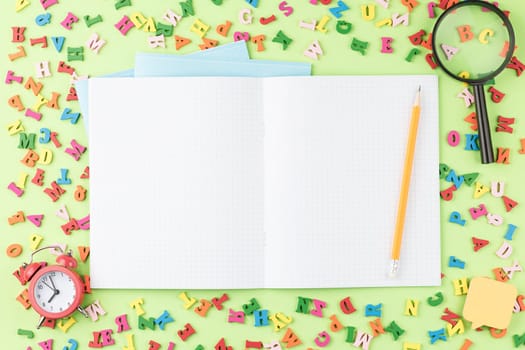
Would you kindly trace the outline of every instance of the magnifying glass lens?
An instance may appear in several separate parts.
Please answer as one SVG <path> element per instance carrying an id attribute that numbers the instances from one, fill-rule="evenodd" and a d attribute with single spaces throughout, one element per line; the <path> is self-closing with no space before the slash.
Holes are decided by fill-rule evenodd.
<path id="1" fill-rule="evenodd" d="M 434 53 L 440 62 L 442 67 L 450 74 L 468 82 L 481 82 L 489 80 L 502 70 L 508 61 L 511 39 L 510 30 L 499 14 L 489 7 L 484 6 L 482 2 L 474 2 L 470 4 L 464 1 L 465 5 L 443 15 L 433 34 L 435 47 Z"/>

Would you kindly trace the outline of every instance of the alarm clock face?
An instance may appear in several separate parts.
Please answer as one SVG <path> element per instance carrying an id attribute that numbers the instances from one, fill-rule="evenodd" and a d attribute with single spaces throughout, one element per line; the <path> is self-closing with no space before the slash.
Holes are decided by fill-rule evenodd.
<path id="1" fill-rule="evenodd" d="M 76 273 L 62 266 L 48 266 L 38 271 L 32 279 L 29 291 L 29 299 L 34 309 L 41 315 L 51 319 L 56 319 L 66 317 L 75 311 L 82 301 L 83 295 L 83 286 L 82 282 Z"/>

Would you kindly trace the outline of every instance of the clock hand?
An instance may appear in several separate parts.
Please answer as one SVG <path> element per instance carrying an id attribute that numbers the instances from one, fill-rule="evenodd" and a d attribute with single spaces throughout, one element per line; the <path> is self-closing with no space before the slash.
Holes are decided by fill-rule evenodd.
<path id="1" fill-rule="evenodd" d="M 49 278 L 49 279 L 51 283 L 54 290 L 56 290 L 56 287 L 53 280 L 52 279 L 50 275 Z"/>
<path id="2" fill-rule="evenodd" d="M 52 279 L 50 275 L 49 278 L 49 279 L 51 283 L 51 287 L 47 282 L 43 281 L 42 281 L 44 285 L 45 285 L 49 288 L 52 289 L 53 293 L 53 294 L 48 301 L 48 303 L 52 303 L 51 302 L 55 297 L 55 296 L 59 294 L 59 291 L 56 287 L 53 280 Z"/>
<path id="3" fill-rule="evenodd" d="M 56 289 L 53 284 L 53 287 L 49 285 L 49 284 L 44 281 L 42 281 L 44 285 L 45 285 L 52 290 L 53 290 L 54 293 L 56 290 Z"/>
<path id="4" fill-rule="evenodd" d="M 48 301 L 48 303 L 52 303 L 51 302 L 54 298 L 55 296 L 59 294 L 59 290 L 55 289 L 53 293 L 53 294 Z"/>

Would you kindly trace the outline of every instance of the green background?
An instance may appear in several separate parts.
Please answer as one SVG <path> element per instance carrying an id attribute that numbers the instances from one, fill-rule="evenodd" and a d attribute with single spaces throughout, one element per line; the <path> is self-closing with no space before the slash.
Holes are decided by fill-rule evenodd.
<path id="1" fill-rule="evenodd" d="M 313 341 L 320 332 L 326 331 L 331 335 L 330 349 L 354 348 L 345 341 L 347 331 L 334 332 L 330 330 L 330 316 L 335 314 L 344 326 L 351 326 L 371 334 L 370 323 L 375 317 L 365 317 L 365 305 L 382 303 L 382 323 L 385 328 L 393 320 L 406 332 L 396 341 L 389 332 L 372 339 L 369 349 L 403 349 L 403 342 L 420 343 L 423 349 L 459 349 L 468 337 L 473 343 L 472 349 L 514 349 L 512 335 L 525 333 L 524 313 L 514 313 L 505 337 L 494 339 L 488 330 L 477 332 L 465 321 L 465 332 L 431 344 L 427 333 L 447 326 L 440 318 L 446 308 L 460 314 L 466 297 L 454 295 L 453 281 L 462 277 L 493 276 L 493 268 L 511 266 L 514 260 L 523 262 L 525 255 L 522 229 L 525 225 L 523 212 L 525 155 L 519 153 L 524 132 L 522 120 L 525 85 L 514 69 L 505 69 L 496 80 L 496 88 L 506 94 L 502 102 L 495 104 L 487 97 L 494 146 L 510 148 L 510 164 L 480 165 L 479 152 L 465 151 L 465 135 L 474 133 L 464 118 L 474 110 L 474 106 L 467 108 L 462 98 L 456 97 L 465 87 L 438 70 L 432 70 L 425 60 L 428 50 L 419 46 L 421 53 L 410 62 L 404 60 L 413 46 L 407 37 L 422 29 L 431 32 L 435 19 L 428 18 L 427 1 L 421 0 L 411 13 L 409 26 L 376 27 L 375 23 L 396 13 L 403 14 L 408 11 L 401 1 L 391 0 L 387 10 L 374 1 L 345 0 L 350 9 L 342 13 L 342 19 L 353 24 L 350 34 L 341 34 L 336 31 L 336 19 L 329 11 L 336 3 L 314 5 L 307 1 L 288 1 L 295 11 L 287 18 L 279 8 L 279 1 L 261 0 L 256 8 L 241 0 L 223 0 L 219 6 L 208 0 L 193 0 L 195 14 L 183 18 L 174 30 L 174 34 L 191 39 L 192 43 L 176 52 L 173 37 L 166 38 L 166 48 L 149 48 L 147 37 L 153 34 L 134 28 L 124 37 L 113 27 L 122 17 L 138 11 L 161 22 L 167 8 L 181 14 L 180 1 L 132 0 L 132 5 L 117 10 L 113 0 L 73 1 L 62 0 L 46 10 L 52 15 L 50 24 L 42 27 L 35 25 L 35 17 L 46 12 L 38 1 L 34 0 L 20 12 L 15 11 L 15 0 L 0 2 L 2 75 L 11 70 L 26 81 L 30 76 L 44 84 L 42 95 L 49 98 L 52 92 L 60 92 L 59 109 L 42 107 L 43 118 L 39 123 L 9 106 L 6 100 L 18 94 L 26 107 L 31 107 L 37 98 L 16 81 L 11 85 L 0 83 L 0 118 L 4 127 L 0 135 L 1 162 L 0 235 L 2 276 L 0 292 L 3 314 L 1 347 L 7 349 L 41 349 L 40 342 L 53 339 L 53 350 L 68 346 L 68 339 L 76 339 L 79 349 L 86 349 L 95 331 L 113 329 L 114 349 L 127 346 L 127 336 L 133 333 L 135 349 L 148 349 L 150 340 L 160 343 L 164 350 L 172 340 L 178 349 L 193 349 L 199 345 L 212 350 L 222 336 L 233 349 L 243 349 L 246 340 L 269 342 L 282 339 L 286 331 L 274 332 L 273 326 L 255 327 L 253 316 L 247 316 L 244 324 L 227 323 L 228 309 L 239 311 L 253 297 L 272 314 L 280 312 L 294 319 L 288 327 L 303 341 L 296 349 L 318 348 Z M 63 151 L 73 139 L 86 146 L 87 140 L 82 119 L 75 125 L 59 119 L 66 106 L 79 113 L 78 102 L 66 100 L 70 85 L 70 75 L 57 72 L 58 62 L 64 61 L 74 67 L 79 75 L 95 76 L 133 67 L 134 54 L 139 51 L 185 54 L 199 50 L 200 38 L 189 29 L 197 19 L 211 26 L 207 36 L 224 44 L 233 41 L 233 32 L 248 32 L 252 36 L 265 34 L 264 51 L 257 52 L 255 43 L 248 43 L 251 58 L 310 62 L 316 75 L 353 74 L 437 74 L 440 79 L 440 160 L 460 174 L 479 172 L 478 182 L 490 188 L 492 181 L 505 181 L 505 195 L 521 204 L 507 213 L 502 200 L 488 193 L 478 199 L 473 198 L 475 186 L 462 185 L 454 194 L 453 201 L 441 201 L 442 245 L 442 286 L 430 288 L 400 288 L 296 290 L 187 291 L 190 297 L 210 300 L 225 292 L 230 296 L 222 311 L 212 308 L 204 318 L 184 308 L 178 290 L 95 290 L 84 299 L 86 305 L 98 300 L 107 313 L 94 322 L 75 312 L 76 323 L 66 333 L 58 328 L 36 330 L 37 315 L 32 309 L 26 310 L 15 300 L 24 288 L 11 274 L 28 258 L 31 251 L 29 239 L 34 233 L 43 236 L 40 246 L 64 242 L 78 258 L 78 246 L 89 245 L 88 231 L 75 231 L 67 237 L 59 227 L 66 223 L 54 213 L 65 204 L 71 217 L 81 219 L 89 213 L 89 181 L 79 177 L 88 164 L 89 148 L 78 162 Z M 44 187 L 60 177 L 60 168 L 68 168 L 72 184 L 63 186 L 67 192 L 55 203 L 37 186 L 31 183 L 36 168 L 28 168 L 20 162 L 27 150 L 18 149 L 19 135 L 10 136 L 5 126 L 19 118 L 27 133 L 36 133 L 38 140 L 42 126 L 57 132 L 63 147 L 56 149 L 52 143 L 45 145 L 36 142 L 36 152 L 46 148 L 53 150 L 54 158 L 51 164 L 37 166 L 45 170 Z M 145 317 L 158 318 L 166 309 L 174 320 L 163 330 L 139 330 L 136 315 L 129 303 L 143 297 Z M 499 5 L 509 11 L 517 36 L 517 58 L 525 56 L 520 33 L 525 33 L 525 15 L 521 0 L 502 0 Z M 298 296 L 322 300 L 328 303 L 322 318 L 296 312 Z M 489 212 L 503 216 L 505 222 L 500 226 L 489 225 L 484 217 L 472 221 L 468 209 L 485 203 Z M 27 215 L 44 214 L 43 225 L 38 228 L 28 221 L 10 227 L 6 219 L 20 210 Z M 510 258 L 502 260 L 495 253 L 503 242 L 509 223 L 517 226 L 511 245 L 514 250 Z M 130 152 L 140 145 L 140 135 L 122 135 L 115 129 L 115 137 L 122 141 L 121 152 Z M 29 175 L 23 196 L 18 198 L 6 188 L 12 181 L 16 182 L 23 171 Z M 107 42 L 97 56 L 84 45 L 94 32 Z M 515 119 L 512 133 L 495 132 L 497 115 Z M 319 21 L 327 15 L 326 33 L 300 28 L 299 22 Z M 40 79 L 35 78 L 35 63 L 48 60 L 52 76 Z M 313 60 L 302 53 L 317 39 L 324 51 L 318 60 Z M 114 318 L 127 313 L 131 330 L 117 334 Z M 67 47 L 84 47 L 84 61 L 67 61 Z M 280 29 L 293 40 L 286 50 L 271 41 Z M 81 19 L 69 32 L 59 24 L 70 11 Z M 420 300 L 417 317 L 404 315 L 406 299 Z M 20 243 L 25 250 L 18 258 L 9 258 L 4 250 L 12 243 Z M 353 37 L 369 43 L 365 56 L 349 48 Z M 12 43 L 12 26 L 26 27 L 24 43 Z M 509 283 L 516 285 L 520 293 L 525 293 L 525 274 L 517 271 Z M 375 19 L 368 21 L 362 18 L 360 6 L 364 4 L 375 5 Z M 357 311 L 347 316 L 339 307 L 339 302 L 349 296 Z M 176 334 L 189 322 L 197 332 L 184 342 Z M 238 20 L 241 9 L 251 9 L 254 23 L 244 25 Z M 456 129 L 461 136 L 461 143 L 455 147 L 447 145 L 447 134 Z M 28 56 L 11 62 L 6 55 L 16 52 L 18 44 L 24 46 Z M 381 37 L 392 37 L 393 54 L 381 53 Z M 490 244 L 474 254 L 472 236 L 489 240 Z M 78 184 L 87 189 L 87 201 L 77 202 L 73 195 Z M 464 226 L 448 222 L 449 214 L 457 210 L 467 222 Z M 214 29 L 228 20 L 232 22 L 227 38 L 218 35 Z M 425 300 L 438 292 L 444 293 L 444 303 L 434 307 Z M 57 52 L 51 41 L 52 36 L 66 37 L 63 52 Z M 447 267 L 450 255 L 467 262 L 464 269 Z M 30 39 L 47 35 L 48 47 L 30 46 Z M 94 17 L 100 14 L 103 21 L 88 28 L 82 18 L 86 15 Z M 365 132 L 372 131 L 377 120 L 355 125 Z M 268 25 L 259 24 L 259 18 L 276 15 L 276 20 Z M 127 266 L 125 260 L 117 266 L 107 266 L 116 275 Z M 144 132 L 155 132 L 155 120 L 147 119 Z M 17 329 L 33 330 L 34 338 L 17 335 Z M 123 165 L 121 177 L 141 163 Z M 88 262 L 79 264 L 80 274 L 89 274 Z M 174 95 L 173 101 L 162 101 L 168 109 L 179 103 Z M 51 256 L 44 252 L 37 257 L 51 263 Z M 199 244 L 188 239 L 183 242 L 191 249 Z M 450 187 L 451 183 L 441 179 L 441 190 Z M 178 268 L 174 268 L 170 278 L 176 278 Z"/>

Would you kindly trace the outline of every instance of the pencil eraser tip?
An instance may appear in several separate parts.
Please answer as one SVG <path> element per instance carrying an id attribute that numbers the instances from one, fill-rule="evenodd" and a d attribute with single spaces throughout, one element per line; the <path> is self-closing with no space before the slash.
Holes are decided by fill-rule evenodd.
<path id="1" fill-rule="evenodd" d="M 399 260 L 392 260 L 391 263 L 389 273 L 389 277 L 391 278 L 395 278 L 397 275 L 398 270 L 399 266 Z"/>

